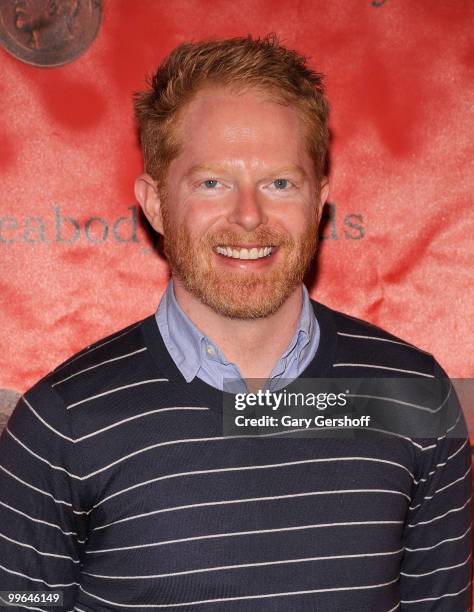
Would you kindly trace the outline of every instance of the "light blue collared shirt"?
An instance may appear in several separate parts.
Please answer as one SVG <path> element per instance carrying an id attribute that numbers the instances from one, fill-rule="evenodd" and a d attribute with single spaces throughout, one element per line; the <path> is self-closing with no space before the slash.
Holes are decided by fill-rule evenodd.
<path id="1" fill-rule="evenodd" d="M 230 390 L 235 393 L 248 391 L 247 386 L 236 364 L 229 362 L 216 344 L 199 330 L 184 312 L 176 300 L 171 279 L 156 311 L 156 320 L 165 345 L 177 367 L 188 383 L 197 377 L 215 388 Z M 303 297 L 301 314 L 293 338 L 273 368 L 267 382 L 267 388 L 272 391 L 278 389 L 278 380 L 284 379 L 285 383 L 298 377 L 306 368 L 315 356 L 320 341 L 320 329 L 306 287 L 302 284 Z M 229 388 L 229 380 L 233 381 Z"/>

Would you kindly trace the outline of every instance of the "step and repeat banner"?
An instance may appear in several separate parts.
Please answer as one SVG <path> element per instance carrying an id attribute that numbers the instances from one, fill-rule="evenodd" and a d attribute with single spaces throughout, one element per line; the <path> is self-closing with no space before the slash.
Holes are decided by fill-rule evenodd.
<path id="1" fill-rule="evenodd" d="M 168 279 L 168 268 L 133 196 L 133 180 L 142 169 L 132 115 L 131 93 L 144 87 L 144 79 L 174 46 L 186 40 L 277 33 L 283 43 L 309 57 L 312 65 L 326 75 L 327 94 L 332 108 L 331 192 L 322 228 L 318 261 L 308 280 L 312 297 L 342 311 L 370 321 L 435 355 L 453 379 L 474 376 L 472 324 L 474 312 L 472 263 L 473 123 L 474 50 L 472 32 L 474 5 L 470 0 L 447 2 L 392 0 L 300 0 L 240 0 L 55 0 L 2 0 L 0 7 L 0 256 L 1 260 L 0 301 L 2 310 L 0 368 L 0 413 L 4 423 L 19 394 L 72 353 L 155 310 Z"/>

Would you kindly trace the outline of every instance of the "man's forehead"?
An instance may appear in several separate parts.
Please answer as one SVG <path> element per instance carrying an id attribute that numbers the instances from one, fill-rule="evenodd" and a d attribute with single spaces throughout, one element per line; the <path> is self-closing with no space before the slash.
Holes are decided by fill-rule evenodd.
<path id="1" fill-rule="evenodd" d="M 291 117 L 296 124 L 300 117 L 297 107 L 285 101 L 280 95 L 275 92 L 263 90 L 255 87 L 236 88 L 229 86 L 207 86 L 198 90 L 182 109 L 179 114 L 181 123 L 187 123 L 198 117 L 199 123 L 207 118 L 211 119 L 217 115 L 223 116 L 228 115 L 229 121 L 229 127 L 239 118 L 251 120 L 253 115 L 266 114 L 268 107 L 272 106 L 272 113 L 277 115 Z M 239 109 L 246 112 L 239 113 Z"/>
<path id="2" fill-rule="evenodd" d="M 189 148 L 197 147 L 200 151 L 222 146 L 238 155 L 240 149 L 263 146 L 289 151 L 299 146 L 306 133 L 305 127 L 297 111 L 292 108 L 273 103 L 250 94 L 240 98 L 228 95 L 208 96 L 194 100 L 182 113 L 177 127 L 177 134 L 183 145 Z"/>
<path id="3" fill-rule="evenodd" d="M 201 90 L 181 111 L 179 121 L 175 127 L 179 153 L 171 163 L 170 170 L 188 176 L 207 171 L 213 174 L 237 171 L 256 171 L 264 177 L 274 173 L 279 174 L 290 172 L 297 178 L 307 177 L 313 171 L 313 165 L 308 155 L 306 128 L 297 110 L 267 98 L 261 91 L 247 88 L 240 96 L 232 89 L 224 87 Z"/>

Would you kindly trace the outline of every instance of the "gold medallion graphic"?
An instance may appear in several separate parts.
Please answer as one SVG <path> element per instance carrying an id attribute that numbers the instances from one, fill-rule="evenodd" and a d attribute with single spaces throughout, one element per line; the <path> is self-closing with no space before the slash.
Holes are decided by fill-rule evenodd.
<path id="1" fill-rule="evenodd" d="M 71 62 L 84 52 L 95 39 L 101 22 L 102 12 L 102 0 L 0 0 L 0 44 L 10 53 L 21 61 L 37 66 L 54 67 Z"/>

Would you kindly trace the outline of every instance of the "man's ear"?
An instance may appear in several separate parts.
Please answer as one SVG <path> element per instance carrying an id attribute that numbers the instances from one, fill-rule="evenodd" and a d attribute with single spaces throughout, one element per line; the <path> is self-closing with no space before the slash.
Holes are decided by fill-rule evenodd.
<path id="1" fill-rule="evenodd" d="M 163 234 L 163 224 L 161 208 L 161 201 L 158 188 L 154 179 L 149 174 L 143 174 L 136 178 L 134 188 L 136 198 L 149 222 L 158 233 Z"/>
<path id="2" fill-rule="evenodd" d="M 329 184 L 328 179 L 324 177 L 321 181 L 320 183 L 319 200 L 320 201 L 319 208 L 319 219 L 321 219 L 322 212 L 329 195 Z"/>

